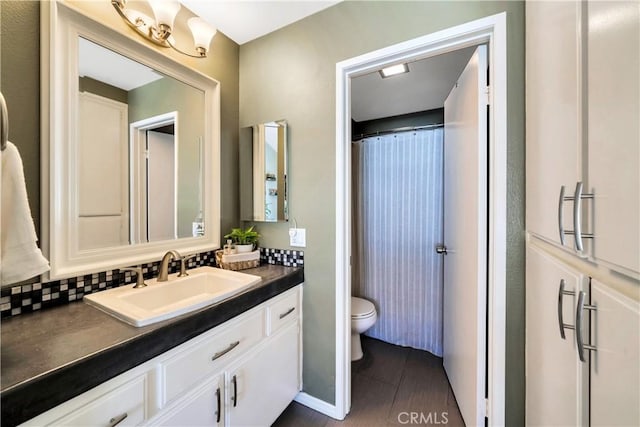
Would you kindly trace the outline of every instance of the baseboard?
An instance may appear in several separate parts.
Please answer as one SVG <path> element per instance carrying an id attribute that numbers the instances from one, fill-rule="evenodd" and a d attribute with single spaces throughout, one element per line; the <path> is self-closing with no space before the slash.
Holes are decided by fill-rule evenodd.
<path id="1" fill-rule="evenodd" d="M 299 392 L 294 400 L 299 403 L 325 415 L 337 420 L 343 420 L 345 417 L 339 417 L 337 411 L 338 413 L 336 406 L 328 403 L 322 400 L 312 396 L 304 392 Z"/>

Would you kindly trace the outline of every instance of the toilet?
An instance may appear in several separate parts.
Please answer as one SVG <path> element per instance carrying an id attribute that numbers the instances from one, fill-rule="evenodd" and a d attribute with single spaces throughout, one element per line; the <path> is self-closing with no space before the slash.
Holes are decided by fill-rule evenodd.
<path id="1" fill-rule="evenodd" d="M 377 315 L 375 307 L 372 302 L 362 298 L 355 297 L 351 297 L 351 360 L 353 361 L 360 360 L 363 356 L 360 334 L 366 331 L 374 325 L 377 319 Z"/>

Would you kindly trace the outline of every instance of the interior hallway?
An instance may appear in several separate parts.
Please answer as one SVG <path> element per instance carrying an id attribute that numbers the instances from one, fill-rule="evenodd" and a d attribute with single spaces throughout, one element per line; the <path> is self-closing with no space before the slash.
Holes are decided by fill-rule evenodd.
<path id="1" fill-rule="evenodd" d="M 278 427 L 302 427 L 361 426 L 436 425 L 465 426 L 442 365 L 442 358 L 437 357 L 428 352 L 389 344 L 378 340 L 362 336 L 362 344 L 365 356 L 361 360 L 352 363 L 352 408 L 344 421 L 337 421 L 293 401 L 272 426 Z M 412 423 L 412 412 L 414 419 Z"/>

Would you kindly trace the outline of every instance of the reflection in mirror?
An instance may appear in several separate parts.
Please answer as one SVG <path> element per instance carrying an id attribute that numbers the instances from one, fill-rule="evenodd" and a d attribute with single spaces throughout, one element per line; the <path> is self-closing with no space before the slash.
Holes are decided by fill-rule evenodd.
<path id="1" fill-rule="evenodd" d="M 275 222 L 288 220 L 288 206 L 287 193 L 288 189 L 287 152 L 287 124 L 285 120 L 264 123 L 241 129 L 239 154 L 240 159 L 241 220 Z"/>
<path id="2" fill-rule="evenodd" d="M 85 250 L 200 236 L 204 234 L 202 198 L 202 138 L 204 134 L 204 92 L 81 37 L 78 44 L 78 121 L 77 222 L 78 250 Z"/>

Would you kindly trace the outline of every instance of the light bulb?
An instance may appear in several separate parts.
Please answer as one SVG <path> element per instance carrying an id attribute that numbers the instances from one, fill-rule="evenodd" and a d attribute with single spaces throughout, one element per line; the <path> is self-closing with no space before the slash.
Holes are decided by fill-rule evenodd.
<path id="1" fill-rule="evenodd" d="M 170 32 L 173 29 L 175 18 L 181 7 L 179 1 L 175 0 L 153 0 L 148 2 L 153 11 L 155 18 L 157 26 L 159 27 L 163 25 L 168 27 Z"/>
<path id="2" fill-rule="evenodd" d="M 210 43 L 217 30 L 200 17 L 193 17 L 188 20 L 188 25 L 192 33 L 196 50 L 198 50 L 204 56 L 209 48 Z"/>

